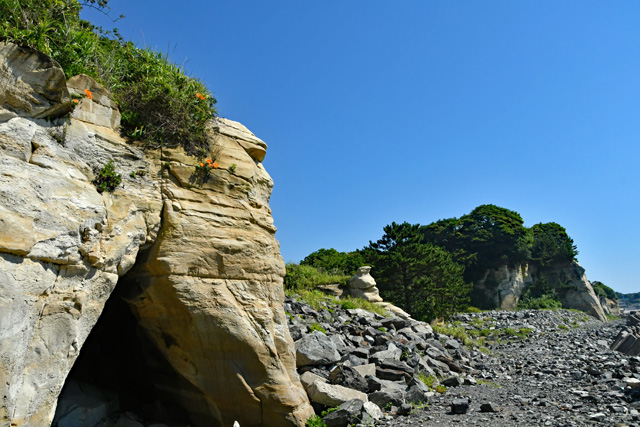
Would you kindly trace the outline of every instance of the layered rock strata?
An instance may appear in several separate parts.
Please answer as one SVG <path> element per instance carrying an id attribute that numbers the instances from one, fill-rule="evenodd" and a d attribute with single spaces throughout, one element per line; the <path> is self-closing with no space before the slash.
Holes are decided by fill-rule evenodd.
<path id="1" fill-rule="evenodd" d="M 157 387 L 187 408 L 195 425 L 208 425 L 212 422 L 230 426 L 237 419 L 241 425 L 303 425 L 311 410 L 297 378 L 293 345 L 287 329 L 287 320 L 282 308 L 284 296 L 282 283 L 285 272 L 268 203 L 273 183 L 260 162 L 267 146 L 239 123 L 218 119 L 211 134 L 215 150 L 221 152 L 216 162 L 221 166 L 200 182 L 193 177 L 194 161 L 177 150 L 165 151 L 163 159 L 171 164 L 163 172 L 165 178 L 163 187 L 164 207 L 162 228 L 158 239 L 127 279 L 131 292 L 127 298 L 140 325 L 180 376 L 188 381 L 187 387 L 157 382 Z M 235 164 L 235 172 L 225 169 Z"/>
<path id="2" fill-rule="evenodd" d="M 195 160 L 178 151 L 146 153 L 122 139 L 116 128 L 120 118 L 110 94 L 86 76 L 72 79 L 67 89 L 61 68 L 50 58 L 9 45 L 0 45 L 0 274 L 0 423 L 15 426 L 50 425 L 54 415 L 58 396 L 69 371 L 116 285 L 130 285 L 129 302 L 143 329 L 186 387 L 171 389 L 171 396 L 181 403 L 193 425 L 231 425 L 235 419 L 243 425 L 302 425 L 312 411 L 295 371 L 295 354 L 282 307 L 284 270 L 268 203 L 273 182 L 261 164 L 267 146 L 240 124 L 220 118 L 210 130 L 212 152 L 219 152 L 218 163 L 225 168 L 235 164 L 235 170 L 213 169 L 206 180 L 194 176 Z M 98 193 L 92 183 L 101 168 L 111 160 L 124 181 L 111 193 Z M 86 88 L 95 95 L 81 100 L 69 119 L 46 121 L 40 118 L 66 112 L 71 106 L 69 91 L 82 94 Z"/>

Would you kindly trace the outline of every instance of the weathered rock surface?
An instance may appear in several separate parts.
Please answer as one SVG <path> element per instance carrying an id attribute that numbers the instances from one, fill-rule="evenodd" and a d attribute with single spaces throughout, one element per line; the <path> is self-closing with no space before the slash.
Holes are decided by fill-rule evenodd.
<path id="1" fill-rule="evenodd" d="M 267 146 L 238 123 L 219 118 L 212 126 L 210 142 L 222 152 L 217 160 L 224 168 L 236 164 L 235 174 L 223 169 L 213 170 L 208 180 L 198 183 L 193 180 L 195 160 L 176 150 L 147 154 L 123 140 L 115 130 L 119 117 L 109 93 L 84 76 L 71 81 L 71 92 L 92 91 L 92 99 L 82 99 L 68 124 L 53 124 L 37 118 L 65 112 L 70 103 L 68 90 L 55 62 L 45 57 L 2 44 L 0 51 L 0 84 L 13 90 L 0 90 L 0 258 L 0 424 L 19 426 L 50 425 L 64 381 L 116 284 L 128 286 L 128 300 L 143 332 L 170 364 L 176 384 L 159 377 L 154 385 L 181 405 L 192 425 L 232 425 L 236 419 L 243 427 L 257 425 L 302 425 L 312 410 L 296 373 L 295 355 L 282 306 L 284 269 L 268 204 L 273 182 L 261 164 Z M 91 181 L 110 159 L 124 182 L 111 193 L 98 193 Z"/>
<path id="2" fill-rule="evenodd" d="M 112 129 L 92 127 L 75 120 L 65 127 L 63 145 L 53 137 L 59 129 L 45 122 L 21 117 L 15 117 L 0 124 L 0 254 L 0 389 L 4 397 L 0 409 L 0 420 L 18 425 L 47 425 L 52 419 L 58 393 L 85 340 L 100 314 L 119 277 L 131 268 L 140 249 L 155 239 L 159 229 L 162 204 L 159 184 L 149 179 L 127 183 L 112 193 L 100 195 L 91 183 L 94 169 L 113 159 L 121 171 L 148 170 L 151 166 L 140 150 L 125 144 Z"/>
<path id="3" fill-rule="evenodd" d="M 382 302 L 382 299 L 379 294 L 379 290 L 377 289 L 375 280 L 370 274 L 371 267 L 367 266 L 359 267 L 353 278 L 349 279 L 348 286 L 349 293 L 352 297 L 361 298 L 371 302 Z"/>
<path id="4" fill-rule="evenodd" d="M 82 74 L 70 78 L 67 84 L 70 94 L 80 98 L 75 106 L 71 115 L 72 118 L 96 125 L 112 128 L 116 128 L 120 125 L 121 115 L 111 93 L 105 88 L 90 77 Z"/>
<path id="5" fill-rule="evenodd" d="M 28 48 L 18 46 L 11 43 L 0 42 L 0 120 L 6 120 L 12 117 L 18 116 L 35 118 L 56 117 L 69 111 L 71 106 L 71 99 L 65 83 L 65 78 L 63 70 L 57 62 L 44 54 Z"/>
<path id="6" fill-rule="evenodd" d="M 524 289 L 543 276 L 551 286 L 555 287 L 563 307 L 583 311 L 602 321 L 606 320 L 605 311 L 586 276 L 585 271 L 577 262 L 573 261 L 571 263 L 555 265 L 543 268 L 525 264 L 512 267 L 505 265 L 498 269 L 487 272 L 484 279 L 475 284 L 472 300 L 472 304 L 484 309 L 497 308 L 503 310 L 514 310 Z"/>
<path id="7" fill-rule="evenodd" d="M 212 422 L 230 426 L 237 419 L 241 425 L 302 425 L 311 410 L 297 376 L 294 347 L 287 328 L 287 320 L 282 308 L 283 294 L 282 279 L 285 272 L 268 203 L 273 183 L 261 164 L 248 153 L 261 153 L 259 144 L 255 150 L 244 149 L 253 141 L 228 136 L 226 119 L 218 119 L 210 136 L 222 153 L 216 160 L 222 168 L 211 171 L 210 177 L 199 185 L 193 181 L 195 161 L 178 150 L 165 151 L 163 161 L 170 161 L 170 167 L 163 170 L 163 187 L 164 207 L 162 228 L 158 239 L 127 279 L 131 292 L 127 298 L 140 325 L 180 376 L 187 380 L 188 387 L 157 383 L 171 399 L 180 402 L 193 415 L 194 425 L 205 425 Z M 234 175 L 225 169 L 233 164 L 237 165 Z M 237 131 L 239 124 L 233 123 L 234 135 L 243 135 Z"/>

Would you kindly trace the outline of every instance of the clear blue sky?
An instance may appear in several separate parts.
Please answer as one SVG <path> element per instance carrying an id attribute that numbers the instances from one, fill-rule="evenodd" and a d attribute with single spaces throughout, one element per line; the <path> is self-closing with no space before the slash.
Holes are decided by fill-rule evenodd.
<path id="1" fill-rule="evenodd" d="M 620 292 L 640 292 L 638 276 L 640 237 L 640 1 L 425 1 L 329 0 L 321 1 L 279 0 L 175 1 L 109 0 L 113 16 L 127 15 L 115 24 L 129 41 L 164 52 L 206 83 L 217 97 L 220 116 L 239 121 L 270 145 L 264 165 L 275 181 L 271 204 L 284 260 L 297 262 L 316 249 L 356 250 L 381 237 L 383 227 L 393 221 L 426 224 L 439 219 L 461 216 L 481 204 L 490 203 L 519 212 L 527 225 L 554 221 L 564 226 L 579 248 L 578 258 L 590 280 L 599 280 Z M 88 11 L 84 17 L 109 29 L 115 26 L 98 14 Z"/>

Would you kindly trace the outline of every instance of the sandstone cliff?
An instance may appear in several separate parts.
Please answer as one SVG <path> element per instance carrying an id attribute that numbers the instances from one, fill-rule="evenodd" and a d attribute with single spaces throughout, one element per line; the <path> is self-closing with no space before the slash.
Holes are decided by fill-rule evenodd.
<path id="1" fill-rule="evenodd" d="M 525 288 L 532 285 L 539 280 L 546 280 L 549 285 L 555 289 L 564 308 L 569 308 L 583 311 L 602 321 L 606 320 L 605 312 L 586 275 L 584 269 L 576 262 L 554 265 L 542 268 L 532 264 L 525 264 L 513 266 L 504 265 L 499 269 L 487 271 L 484 278 L 474 285 L 474 299 L 471 304 L 477 304 L 482 308 L 498 308 L 504 310 L 514 310 Z"/>
<path id="2" fill-rule="evenodd" d="M 73 78 L 66 86 L 63 72 L 54 61 L 39 53 L 0 43 L 0 397 L 0 422 L 17 426 L 49 425 L 54 417 L 57 399 L 71 368 L 115 287 L 127 286 L 127 299 L 142 331 L 181 382 L 166 393 L 180 405 L 193 425 L 230 425 L 237 419 L 242 426 L 275 425 L 302 425 L 312 411 L 296 373 L 295 356 L 283 308 L 282 280 L 285 272 L 268 204 L 273 182 L 261 164 L 267 146 L 239 123 L 219 118 L 210 130 L 212 150 L 220 151 L 218 168 L 205 183 L 192 180 L 195 160 L 178 150 L 148 153 L 122 139 L 117 131 L 120 116 L 108 91 L 87 77 Z M 112 193 L 98 193 L 92 182 L 98 169 L 112 159 L 124 182 Z M 82 93 L 86 88 L 95 95 L 81 100 L 68 119 L 42 120 L 72 110 L 69 92 Z M 235 173 L 222 169 L 236 163 Z"/>

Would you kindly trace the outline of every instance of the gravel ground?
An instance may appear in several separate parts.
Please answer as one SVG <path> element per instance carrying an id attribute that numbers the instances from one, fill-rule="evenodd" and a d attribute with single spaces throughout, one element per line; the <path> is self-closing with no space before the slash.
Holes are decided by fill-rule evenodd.
<path id="1" fill-rule="evenodd" d="M 630 389 L 625 378 L 640 378 L 640 360 L 608 349 L 624 322 L 620 320 L 604 323 L 590 320 L 578 327 L 561 328 L 548 332 L 540 329 L 529 338 L 491 345 L 489 355 L 474 351 L 471 358 L 475 367 L 471 374 L 478 384 L 449 387 L 444 394 L 436 393 L 424 408 L 414 409 L 409 416 L 387 415 L 375 425 L 394 426 L 462 426 L 471 425 L 494 426 L 580 426 L 585 425 L 640 426 L 640 389 Z M 453 415 L 451 405 L 456 399 L 469 402 L 468 412 Z M 496 412 L 482 412 L 482 404 L 491 404 Z M 466 315 L 468 320 L 477 315 Z M 547 317 L 556 315 L 549 311 Z"/>

